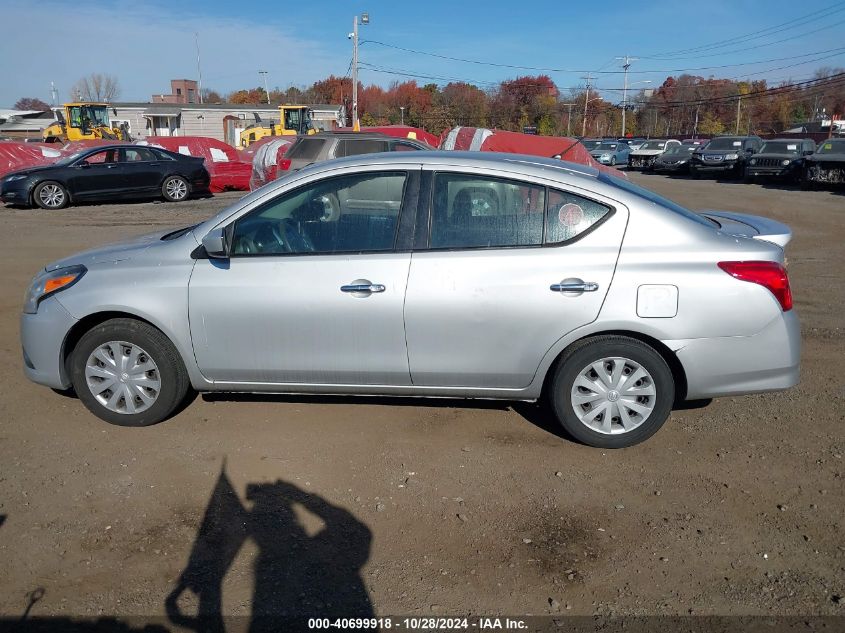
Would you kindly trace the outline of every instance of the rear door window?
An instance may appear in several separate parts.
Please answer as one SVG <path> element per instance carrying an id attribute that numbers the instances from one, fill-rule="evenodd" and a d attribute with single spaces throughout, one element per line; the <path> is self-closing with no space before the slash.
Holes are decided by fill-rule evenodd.
<path id="1" fill-rule="evenodd" d="M 607 206 L 586 198 L 567 192 L 550 189 L 548 197 L 548 208 L 546 216 L 546 228 L 544 244 L 555 244 L 567 241 L 583 233 L 600 222 L 611 213 L 611 208 Z"/>
<path id="2" fill-rule="evenodd" d="M 321 138 L 301 138 L 298 142 L 293 145 L 287 153 L 287 158 L 296 159 L 313 160 L 317 158 L 326 140 Z"/>
<path id="3" fill-rule="evenodd" d="M 336 157 L 341 157 L 375 153 L 388 151 L 388 146 L 387 141 L 378 139 L 344 139 L 339 141 L 336 153 Z"/>

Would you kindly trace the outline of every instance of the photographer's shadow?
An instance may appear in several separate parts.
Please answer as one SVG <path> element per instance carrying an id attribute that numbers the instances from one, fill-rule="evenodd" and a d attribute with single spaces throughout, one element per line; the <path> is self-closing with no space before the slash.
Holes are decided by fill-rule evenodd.
<path id="1" fill-rule="evenodd" d="M 255 578 L 250 631 L 293 629 L 292 622 L 307 617 L 373 617 L 373 609 L 360 574 L 361 567 L 368 561 L 372 535 L 369 529 L 349 512 L 284 481 L 247 485 L 247 500 L 253 502 L 250 509 L 241 502 L 226 474 L 224 464 L 196 537 L 187 565 L 165 603 L 168 616 L 174 624 L 200 631 L 225 631 L 222 609 L 222 587 L 225 576 L 246 540 L 251 538 L 258 550 L 254 565 Z M 293 511 L 295 505 L 319 518 L 323 526 L 310 536 Z M 183 613 L 178 602 L 180 596 L 189 591 L 197 595 L 198 605 L 195 616 Z"/>

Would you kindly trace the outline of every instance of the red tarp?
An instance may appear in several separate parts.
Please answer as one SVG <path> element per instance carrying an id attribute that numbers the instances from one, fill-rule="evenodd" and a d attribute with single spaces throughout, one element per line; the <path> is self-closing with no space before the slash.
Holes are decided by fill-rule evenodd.
<path id="1" fill-rule="evenodd" d="M 587 149 L 576 138 L 562 137 L 551 137 L 469 127 L 457 127 L 449 131 L 440 145 L 440 149 L 464 151 L 484 151 L 523 154 L 552 158 L 559 155 L 561 160 L 589 166 L 613 176 L 627 179 L 627 175 L 615 169 L 600 164 L 592 158 Z"/>
<path id="2" fill-rule="evenodd" d="M 372 132 L 381 133 L 389 136 L 403 138 L 412 138 L 423 142 L 429 145 L 434 149 L 438 147 L 439 143 L 438 137 L 420 128 L 401 125 L 390 125 L 386 126 L 361 127 L 360 132 Z M 339 128 L 332 131 L 341 132 L 351 132 L 353 128 Z"/>
<path id="3" fill-rule="evenodd" d="M 0 177 L 12 172 L 38 166 L 47 165 L 53 163 L 64 156 L 58 147 L 55 148 L 36 143 L 22 143 L 1 141 L 0 146 Z"/>
<path id="4" fill-rule="evenodd" d="M 217 193 L 228 190 L 249 190 L 249 182 L 252 171 L 252 164 L 243 160 L 236 149 L 225 143 L 212 138 L 205 137 L 183 136 L 173 137 L 151 136 L 135 143 L 141 145 L 152 145 L 176 152 L 205 159 L 205 166 L 209 173 L 211 178 L 210 188 L 212 192 Z"/>
<path id="5" fill-rule="evenodd" d="M 254 190 L 276 179 L 280 160 L 295 140 L 296 136 L 275 136 L 265 138 L 250 145 L 249 149 L 257 146 L 252 161 L 252 175 L 249 182 L 250 190 Z"/>

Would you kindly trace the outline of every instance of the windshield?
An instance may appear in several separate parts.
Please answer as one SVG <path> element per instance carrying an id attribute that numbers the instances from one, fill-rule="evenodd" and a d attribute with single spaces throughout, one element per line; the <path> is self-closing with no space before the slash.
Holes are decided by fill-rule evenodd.
<path id="1" fill-rule="evenodd" d="M 642 144 L 639 149 L 642 150 L 646 150 L 665 149 L 666 145 L 666 141 L 657 141 L 651 140 L 653 141 L 647 141 Z"/>
<path id="2" fill-rule="evenodd" d="M 602 141 L 586 139 L 581 141 L 582 144 L 588 149 L 592 149 L 598 146 L 601 142 Z"/>
<path id="3" fill-rule="evenodd" d="M 615 142 L 611 143 L 607 142 L 603 142 L 598 145 L 596 149 L 601 150 L 607 150 L 611 151 L 616 150 L 619 144 Z"/>
<path id="4" fill-rule="evenodd" d="M 53 165 L 60 166 L 64 166 L 69 165 L 76 161 L 84 154 L 91 150 L 85 149 L 86 150 L 81 150 L 74 153 L 53 163 Z"/>
<path id="5" fill-rule="evenodd" d="M 734 137 L 728 137 L 724 138 L 719 138 L 711 140 L 708 144 L 705 149 L 710 150 L 741 149 L 742 145 L 742 139 Z"/>
<path id="6" fill-rule="evenodd" d="M 598 179 L 603 182 L 618 187 L 691 220 L 709 227 L 718 226 L 717 223 L 689 210 L 666 198 L 624 179 L 600 173 Z"/>
<path id="7" fill-rule="evenodd" d="M 765 142 L 759 153 L 788 154 L 798 154 L 800 151 L 800 144 L 796 142 L 779 141 Z"/>
<path id="8" fill-rule="evenodd" d="M 110 124 L 108 115 L 107 106 L 83 105 L 85 106 L 72 106 L 69 108 L 70 114 L 70 126 L 75 128 L 104 126 L 108 127 Z"/>
<path id="9" fill-rule="evenodd" d="M 841 153 L 845 153 L 845 140 L 829 140 L 821 144 L 817 150 L 817 153 L 822 154 Z"/>

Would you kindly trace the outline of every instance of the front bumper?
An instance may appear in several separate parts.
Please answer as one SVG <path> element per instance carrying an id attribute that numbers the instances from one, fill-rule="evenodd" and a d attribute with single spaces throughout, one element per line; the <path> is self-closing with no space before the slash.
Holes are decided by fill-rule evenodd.
<path id="1" fill-rule="evenodd" d="M 630 155 L 628 164 L 629 168 L 646 170 L 647 169 L 651 169 L 656 163 L 657 156 L 646 156 Z"/>
<path id="2" fill-rule="evenodd" d="M 64 353 L 63 346 L 68 333 L 77 322 L 58 301 L 55 297 L 49 297 L 40 302 L 37 314 L 22 314 L 20 323 L 22 348 L 24 363 L 24 373 L 31 381 L 56 389 L 66 389 L 71 385 L 64 366 L 63 359 Z"/>
<path id="3" fill-rule="evenodd" d="M 752 336 L 691 339 L 684 341 L 664 341 L 670 348 L 674 350 L 685 371 L 687 380 L 687 400 L 702 399 L 723 396 L 782 390 L 795 386 L 799 380 L 801 341 L 799 320 L 794 310 L 790 310 L 772 321 L 760 332 Z"/>
<path id="4" fill-rule="evenodd" d="M 23 180 L 10 183 L 6 183 L 0 184 L 0 201 L 7 204 L 28 205 L 30 200 L 30 190 L 28 180 Z"/>
<path id="5" fill-rule="evenodd" d="M 794 165 L 784 166 L 759 166 L 747 165 L 745 172 L 747 176 L 776 177 L 789 177 L 794 176 L 798 173 L 798 169 Z"/>
<path id="6" fill-rule="evenodd" d="M 680 163 L 665 163 L 657 161 L 652 165 L 652 170 L 658 172 L 674 172 L 687 171 L 689 168 L 689 163 L 685 161 L 686 162 Z"/>
<path id="7" fill-rule="evenodd" d="M 737 161 L 725 161 L 718 163 L 704 163 L 698 162 L 690 163 L 690 169 L 701 173 L 719 173 L 738 172 L 741 168 L 741 164 Z"/>

